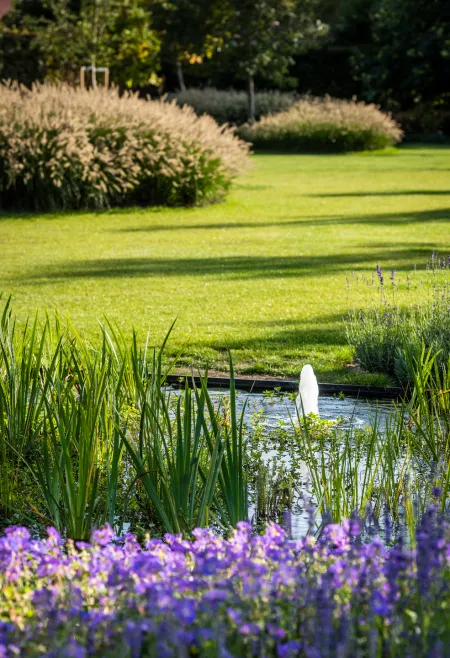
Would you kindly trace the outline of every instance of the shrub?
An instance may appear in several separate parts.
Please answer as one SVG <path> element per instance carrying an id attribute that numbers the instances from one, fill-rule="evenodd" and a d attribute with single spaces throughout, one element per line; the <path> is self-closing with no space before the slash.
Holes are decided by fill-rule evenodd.
<path id="1" fill-rule="evenodd" d="M 199 89 L 192 88 L 175 95 L 176 102 L 181 106 L 187 105 L 193 107 L 198 115 L 207 114 L 211 116 L 219 123 L 230 123 L 240 125 L 248 121 L 248 97 L 246 92 L 231 90 L 225 91 L 212 88 Z M 264 116 L 289 109 L 297 101 L 293 93 L 283 93 L 275 90 L 258 92 L 255 95 L 256 118 L 258 119 Z"/>
<path id="2" fill-rule="evenodd" d="M 232 180 L 246 164 L 248 148 L 228 127 L 219 127 L 211 117 L 198 118 L 192 109 L 162 102 L 142 100 L 128 93 L 120 97 L 117 90 L 83 90 L 66 86 L 36 85 L 30 90 L 14 85 L 0 84 L 0 182 L 1 206 L 5 209 L 51 210 L 88 208 L 99 209 L 115 205 L 150 204 L 186 205 L 215 200 L 223 196 Z"/>
<path id="3" fill-rule="evenodd" d="M 326 97 L 322 99 L 316 98 L 306 98 L 301 100 L 288 110 L 262 119 L 253 125 L 246 124 L 240 128 L 239 133 L 242 138 L 251 142 L 256 148 L 292 152 L 339 152 L 382 149 L 400 141 L 403 134 L 398 124 L 388 115 L 384 113 L 375 105 L 367 105 L 361 102 L 342 100 Z"/>
<path id="4" fill-rule="evenodd" d="M 401 124 L 406 134 L 411 141 L 421 139 L 424 141 L 443 142 L 450 137 L 450 103 L 443 98 L 440 102 L 432 103 L 423 102 L 418 104 L 413 108 L 408 110 L 395 112 L 395 117 Z"/>
<path id="5" fill-rule="evenodd" d="M 144 550 L 130 533 L 116 540 L 109 527 L 93 532 L 92 544 L 68 542 L 65 547 L 57 530 L 49 528 L 47 540 L 32 540 L 27 528 L 9 527 L 0 541 L 1 622 L 0 635 L 3 656 L 24 656 L 137 658 L 195 656 L 304 658 L 314 656 L 407 657 L 444 656 L 450 639 L 448 607 L 450 537 L 447 525 L 432 508 L 423 519 L 417 532 L 417 551 L 401 543 L 387 550 L 378 538 L 364 547 L 353 539 L 358 536 L 358 522 L 346 522 L 343 526 L 327 525 L 318 541 L 311 537 L 292 542 L 278 525 L 270 524 L 263 536 L 252 536 L 250 524 L 242 523 L 227 540 L 206 529 L 195 530 L 193 542 L 168 534 L 164 541 L 149 537 Z"/>

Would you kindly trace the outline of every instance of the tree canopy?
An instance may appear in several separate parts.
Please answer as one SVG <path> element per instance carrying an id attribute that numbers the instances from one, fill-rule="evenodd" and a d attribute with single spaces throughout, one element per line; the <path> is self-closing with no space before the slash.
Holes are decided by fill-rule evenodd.
<path id="1" fill-rule="evenodd" d="M 252 96 L 254 85 L 294 89 L 300 93 L 354 95 L 396 111 L 419 107 L 450 108 L 448 81 L 450 77 L 450 0 L 15 0 L 13 8 L 0 19 L 0 76 L 29 84 L 36 79 L 76 81 L 82 65 L 109 66 L 113 83 L 122 88 L 143 88 L 167 80 L 164 92 L 185 87 L 185 76 L 191 85 L 247 86 L 250 100 L 249 111 L 253 116 Z"/>

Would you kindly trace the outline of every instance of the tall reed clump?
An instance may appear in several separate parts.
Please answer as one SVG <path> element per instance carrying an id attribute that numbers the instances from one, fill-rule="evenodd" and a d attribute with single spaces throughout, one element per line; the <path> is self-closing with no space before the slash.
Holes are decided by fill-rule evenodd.
<path id="1" fill-rule="evenodd" d="M 305 98 L 296 103 L 292 108 L 274 115 L 265 117 L 252 125 L 246 124 L 239 129 L 239 133 L 242 138 L 252 143 L 255 148 L 287 152 L 343 152 L 382 149 L 390 146 L 400 141 L 403 134 L 399 126 L 391 117 L 372 104 L 324 97 L 325 98 Z"/>
<path id="2" fill-rule="evenodd" d="M 165 386 L 166 370 L 163 366 L 164 342 L 161 348 L 150 350 L 145 344 L 140 348 L 135 333 L 128 342 L 113 324 L 102 326 L 100 341 L 95 345 L 84 340 L 70 327 L 47 318 L 41 323 L 36 317 L 19 330 L 8 300 L 0 320 L 0 524 L 26 519 L 53 525 L 66 536 L 78 540 L 88 539 L 93 528 L 107 523 L 119 531 L 132 517 L 147 528 L 190 535 L 194 528 L 212 524 L 228 529 L 248 517 L 247 480 L 244 467 L 245 441 L 242 412 L 238 413 L 231 360 L 230 408 L 213 402 L 204 382 L 199 389 L 186 387 L 184 395 L 178 395 Z"/>
<path id="3" fill-rule="evenodd" d="M 143 204 L 189 205 L 217 200 L 226 193 L 233 178 L 246 167 L 248 146 L 237 137 L 231 128 L 218 126 L 210 116 L 198 117 L 190 107 L 179 108 L 175 103 L 142 100 L 129 93 L 120 96 L 117 90 L 85 90 L 64 85 L 34 85 L 31 90 L 12 84 L 0 83 L 0 207 L 4 209 L 43 210 L 100 209 L 120 205 Z"/>
<path id="4" fill-rule="evenodd" d="M 191 88 L 175 94 L 175 99 L 178 105 L 183 106 L 187 105 L 193 108 L 198 115 L 209 114 L 220 124 L 227 123 L 242 125 L 248 120 L 248 96 L 246 92 L 233 90 L 220 90 L 213 88 Z M 290 92 L 281 92 L 276 90 L 255 92 L 255 110 L 257 119 L 272 114 L 290 109 L 296 101 L 295 95 Z"/>

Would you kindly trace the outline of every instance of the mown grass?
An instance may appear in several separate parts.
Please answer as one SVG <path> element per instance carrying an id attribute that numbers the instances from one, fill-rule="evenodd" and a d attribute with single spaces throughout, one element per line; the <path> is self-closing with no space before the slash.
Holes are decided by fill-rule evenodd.
<path id="1" fill-rule="evenodd" d="M 321 381 L 353 381 L 381 383 L 383 377 L 362 373 L 347 365 L 351 360 L 342 318 L 355 301 L 347 289 L 345 276 L 373 270 L 378 262 L 386 270 L 408 271 L 415 263 L 423 267 L 432 250 L 450 253 L 450 149 L 411 147 L 385 153 L 323 156 L 301 155 L 254 155 L 252 171 L 238 182 L 225 204 L 192 209 L 137 209 L 91 213 L 34 215 L 0 214 L 0 290 L 13 296 L 14 309 L 23 320 L 34 309 L 55 308 L 71 317 L 77 327 L 93 336 L 104 313 L 125 330 L 134 325 L 143 336 L 150 327 L 153 344 L 160 342 L 176 316 L 177 320 L 169 348 L 174 352 L 184 346 L 183 362 L 225 369 L 228 361 L 227 349 L 232 348 L 237 372 L 269 373 L 276 375 L 297 375 L 304 362 L 311 362 Z"/>

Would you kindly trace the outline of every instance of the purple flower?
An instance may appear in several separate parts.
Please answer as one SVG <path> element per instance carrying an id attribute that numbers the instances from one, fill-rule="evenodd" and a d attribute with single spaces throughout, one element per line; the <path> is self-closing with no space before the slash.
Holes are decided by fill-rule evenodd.
<path id="1" fill-rule="evenodd" d="M 47 545 L 50 546 L 60 547 L 61 546 L 63 542 L 62 541 L 61 534 L 53 527 L 48 527 L 47 530 L 48 539 L 47 540 Z"/>
<path id="2" fill-rule="evenodd" d="M 248 623 L 248 622 L 243 624 L 239 627 L 239 631 L 242 635 L 246 636 L 251 635 L 255 635 L 259 634 L 261 630 L 259 626 L 257 624 L 253 623 Z"/>
<path id="3" fill-rule="evenodd" d="M 64 655 L 68 658 L 86 658 L 87 654 L 86 650 L 79 644 L 75 640 L 71 639 L 69 643 L 64 650 Z"/>
<path id="4" fill-rule="evenodd" d="M 383 637 L 387 644 L 400 641 L 403 655 L 415 655 L 416 635 L 411 632 L 411 612 L 421 606 L 428 621 L 427 632 L 435 647 L 446 640 L 445 627 L 432 612 L 445 609 L 450 589 L 450 527 L 436 507 L 431 507 L 418 524 L 415 551 L 401 541 L 387 549 L 378 537 L 364 544 L 356 515 L 341 524 L 327 523 L 319 540 L 309 536 L 293 542 L 278 524 L 269 524 L 263 535 L 256 535 L 250 524 L 241 523 L 228 539 L 201 528 L 193 532 L 193 540 L 168 534 L 165 541 L 153 538 L 143 549 L 133 534 L 116 540 L 110 527 L 94 532 L 92 545 L 83 543 L 82 551 L 76 551 L 69 540 L 63 547 L 58 533 L 50 531 L 46 540 L 32 540 L 24 529 L 10 528 L 0 540 L 0 566 L 6 585 L 3 592 L 5 621 L 0 621 L 0 645 L 5 656 L 26 654 L 34 646 L 49 658 L 83 658 L 88 655 L 127 655 L 138 658 L 150 646 L 158 656 L 205 655 L 214 647 L 215 655 L 232 658 L 261 654 L 309 658 L 338 654 L 359 642 L 375 654 L 380 639 L 374 623 L 383 619 Z M 392 525 L 386 509 L 385 529 L 388 536 Z M 421 619 L 413 619 L 415 628 Z"/>
<path id="5" fill-rule="evenodd" d="M 132 621 L 128 621 L 125 626 L 124 634 L 124 638 L 127 645 L 130 651 L 131 658 L 140 658 L 141 654 L 142 642 L 142 631 L 139 625 Z"/>
<path id="6" fill-rule="evenodd" d="M 291 641 L 281 644 L 277 645 L 277 654 L 278 658 L 295 658 L 298 654 L 301 648 L 300 642 L 291 640 Z"/>
<path id="7" fill-rule="evenodd" d="M 284 639 L 286 636 L 286 631 L 282 628 L 279 627 L 272 624 L 268 624 L 266 627 L 267 633 L 273 638 L 280 639 Z"/>
<path id="8" fill-rule="evenodd" d="M 115 534 L 110 525 L 106 524 L 105 528 L 94 530 L 92 534 L 92 543 L 101 546 L 105 546 L 111 542 L 115 538 Z"/>

